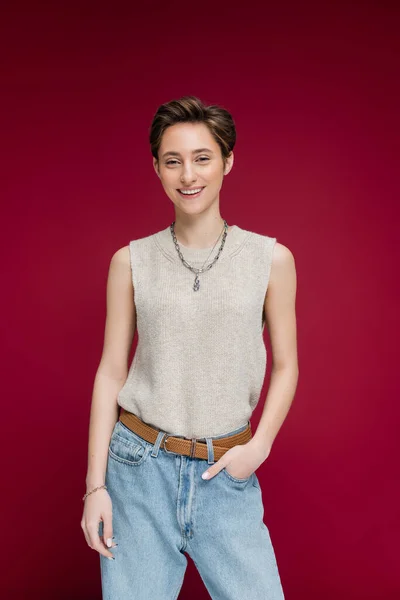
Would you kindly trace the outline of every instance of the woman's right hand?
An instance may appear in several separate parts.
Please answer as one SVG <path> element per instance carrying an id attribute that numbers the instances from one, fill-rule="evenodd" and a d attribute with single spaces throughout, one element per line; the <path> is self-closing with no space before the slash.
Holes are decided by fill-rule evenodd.
<path id="1" fill-rule="evenodd" d="M 110 559 L 114 559 L 112 552 L 108 548 L 114 548 L 117 544 L 112 542 L 112 504 L 111 499 L 106 489 L 102 488 L 88 495 L 84 502 L 84 507 L 81 524 L 88 546 L 97 551 L 104 556 Z M 99 524 L 103 520 L 103 535 L 99 536 Z M 106 545 L 108 539 L 110 546 Z"/>

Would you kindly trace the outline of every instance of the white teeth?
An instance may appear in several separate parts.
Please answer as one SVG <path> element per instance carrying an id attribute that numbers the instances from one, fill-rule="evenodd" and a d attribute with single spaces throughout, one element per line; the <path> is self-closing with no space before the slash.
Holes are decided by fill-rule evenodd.
<path id="1" fill-rule="evenodd" d="M 203 188 L 198 188 L 200 189 L 187 191 L 182 190 L 178 190 L 183 194 L 185 194 L 189 195 L 199 193 L 202 189 Z"/>

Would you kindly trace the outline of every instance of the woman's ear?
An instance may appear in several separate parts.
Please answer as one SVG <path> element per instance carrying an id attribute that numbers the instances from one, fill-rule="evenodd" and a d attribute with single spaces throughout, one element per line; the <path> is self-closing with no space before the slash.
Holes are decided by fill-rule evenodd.
<path id="1" fill-rule="evenodd" d="M 234 160 L 234 154 L 232 150 L 230 154 L 227 158 L 226 157 L 224 171 L 224 175 L 226 175 L 229 173 L 233 166 Z"/>
<path id="2" fill-rule="evenodd" d="M 153 158 L 153 166 L 156 173 L 158 177 L 160 177 L 159 168 L 158 160 L 154 157 Z"/>

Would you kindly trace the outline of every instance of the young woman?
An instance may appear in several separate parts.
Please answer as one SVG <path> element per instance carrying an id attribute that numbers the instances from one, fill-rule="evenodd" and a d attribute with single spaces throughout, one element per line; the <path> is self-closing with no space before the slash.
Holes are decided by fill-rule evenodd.
<path id="1" fill-rule="evenodd" d="M 265 523 L 262 493 L 255 471 L 267 458 L 295 394 L 298 376 L 295 306 L 296 276 L 293 254 L 273 237 L 228 224 L 220 213 L 220 189 L 233 164 L 236 133 L 233 118 L 222 106 L 205 106 L 197 97 L 187 96 L 160 106 L 151 124 L 150 141 L 154 167 L 165 192 L 174 205 L 175 217 L 171 224 L 118 250 L 111 259 L 107 288 L 107 313 L 103 353 L 94 384 L 89 431 L 89 452 L 82 526 L 88 546 L 99 552 L 104 600 L 175 600 L 179 595 L 187 564 L 185 553 L 191 556 L 213 600 L 278 600 L 284 597 L 273 546 Z M 273 354 L 272 378 L 257 431 L 253 435 L 249 419 L 257 404 L 265 375 L 266 351 L 263 336 L 265 322 L 268 326 Z M 139 340 L 129 372 L 126 366 L 136 328 Z"/>

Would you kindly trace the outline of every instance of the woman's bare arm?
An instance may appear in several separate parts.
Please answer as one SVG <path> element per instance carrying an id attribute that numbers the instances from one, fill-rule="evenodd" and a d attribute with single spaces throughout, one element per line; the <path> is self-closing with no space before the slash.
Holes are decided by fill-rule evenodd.
<path id="1" fill-rule="evenodd" d="M 91 407 L 89 429 L 88 462 L 86 481 L 86 492 L 104 483 L 108 453 L 108 447 L 112 431 L 118 417 L 117 395 L 126 381 L 128 370 L 128 360 L 136 325 L 136 315 L 134 305 L 134 293 L 131 274 L 129 247 L 126 246 L 116 251 L 110 262 L 107 285 L 107 309 L 103 349 L 101 359 L 95 376 Z"/>
<path id="2" fill-rule="evenodd" d="M 269 283 L 264 306 L 266 321 L 271 343 L 272 353 L 272 367 L 270 383 L 262 414 L 256 431 L 253 437 L 254 442 L 262 448 L 268 454 L 275 438 L 288 413 L 295 394 L 299 374 L 297 350 L 297 339 L 295 305 L 297 282 L 294 256 L 288 248 L 280 243 L 275 243 Z"/>

